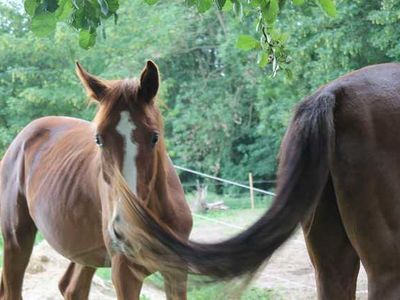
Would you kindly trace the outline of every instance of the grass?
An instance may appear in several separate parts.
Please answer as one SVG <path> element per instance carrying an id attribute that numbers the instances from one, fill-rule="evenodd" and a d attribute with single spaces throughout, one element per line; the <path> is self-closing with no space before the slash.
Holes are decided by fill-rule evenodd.
<path id="1" fill-rule="evenodd" d="M 195 277 L 189 276 L 188 292 L 187 296 L 189 300 L 204 300 L 227 299 L 226 294 L 232 291 L 233 285 L 227 283 L 201 284 L 201 287 Z M 272 290 L 253 287 L 249 287 L 243 294 L 240 299 L 243 300 L 273 300 L 282 299 L 279 294 Z M 145 283 L 152 285 L 159 289 L 163 290 L 164 285 L 164 281 L 162 277 L 159 273 L 154 273 L 145 279 Z M 111 280 L 111 273 L 110 269 L 102 268 L 97 270 L 96 274 L 105 280 Z M 147 296 L 141 296 L 141 300 L 146 300 Z"/>
<path id="2" fill-rule="evenodd" d="M 188 293 L 188 300 L 207 300 L 226 299 L 230 299 L 226 295 L 226 291 L 230 292 L 229 291 L 224 284 L 216 284 L 212 285 L 199 288 L 191 289 Z M 253 287 L 246 290 L 243 294 L 240 299 L 245 300 L 265 300 L 280 299 L 278 295 L 273 291 L 266 289 L 264 289 Z"/>
<path id="3" fill-rule="evenodd" d="M 251 208 L 250 205 L 250 197 L 248 193 L 242 194 L 238 194 L 234 195 L 226 194 L 220 195 L 212 192 L 208 192 L 206 201 L 210 203 L 220 201 L 224 201 L 224 204 L 231 210 L 236 210 L 247 209 Z M 272 201 L 272 197 L 267 195 L 255 194 L 254 199 L 255 209 L 267 209 L 270 205 Z M 192 207 L 197 197 L 196 193 L 186 193 L 185 195 L 187 200 Z"/>

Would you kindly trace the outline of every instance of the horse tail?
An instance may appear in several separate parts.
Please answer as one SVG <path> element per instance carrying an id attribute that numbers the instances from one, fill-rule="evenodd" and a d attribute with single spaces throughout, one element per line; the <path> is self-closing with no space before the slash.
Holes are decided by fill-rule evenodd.
<path id="1" fill-rule="evenodd" d="M 246 230 L 234 237 L 221 242 L 210 244 L 204 244 L 193 242 L 186 243 L 178 238 L 148 214 L 141 214 L 142 220 L 158 243 L 178 256 L 196 273 L 211 276 L 215 278 L 228 279 L 241 275 L 254 273 L 273 252 L 287 240 L 295 230 L 300 222 L 308 215 L 317 204 L 328 178 L 329 172 L 328 165 L 330 154 L 334 149 L 334 129 L 333 114 L 335 103 L 335 95 L 330 92 L 322 91 L 315 95 L 311 96 L 298 105 L 293 118 L 288 128 L 281 145 L 280 160 L 278 171 L 277 194 L 270 208 L 259 220 Z"/>

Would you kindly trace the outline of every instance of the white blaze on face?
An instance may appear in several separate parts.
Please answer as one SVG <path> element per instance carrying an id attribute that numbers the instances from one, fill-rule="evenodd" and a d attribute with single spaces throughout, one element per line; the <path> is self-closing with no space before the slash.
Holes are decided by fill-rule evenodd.
<path id="1" fill-rule="evenodd" d="M 125 149 L 123 161 L 123 168 L 122 172 L 124 177 L 128 184 L 132 192 L 137 196 L 137 172 L 136 159 L 138 148 L 136 144 L 132 139 L 132 131 L 136 128 L 134 124 L 130 119 L 130 114 L 126 111 L 121 112 L 120 120 L 116 128 L 118 132 L 124 139 Z"/>

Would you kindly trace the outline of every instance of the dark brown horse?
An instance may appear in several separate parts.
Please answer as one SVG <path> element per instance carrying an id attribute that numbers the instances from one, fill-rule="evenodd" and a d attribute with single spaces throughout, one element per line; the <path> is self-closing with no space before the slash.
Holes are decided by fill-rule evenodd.
<path id="1" fill-rule="evenodd" d="M 251 227 L 233 238 L 216 244 L 187 243 L 156 222 L 144 209 L 130 217 L 144 222 L 160 243 L 158 249 L 171 250 L 185 260 L 195 272 L 221 278 L 228 278 L 255 272 L 262 264 L 295 230 L 298 225 L 302 225 L 310 257 L 315 268 L 319 299 L 345 300 L 355 298 L 357 277 L 361 260 L 368 275 L 368 299 L 400 299 L 400 64 L 383 64 L 367 67 L 351 73 L 326 85 L 298 105 L 281 146 L 276 197 L 270 209 Z M 132 240 L 127 230 L 121 234 Z M 180 268 L 178 261 L 174 266 Z"/>
<path id="2" fill-rule="evenodd" d="M 24 273 L 30 257 L 37 228 L 52 247 L 72 261 L 58 286 L 65 299 L 87 299 L 92 278 L 97 267 L 112 266 L 112 279 L 119 299 L 139 299 L 143 276 L 155 271 L 154 264 L 146 257 L 145 248 L 141 246 L 141 240 L 149 238 L 141 234 L 135 223 L 128 224 L 118 213 L 121 199 L 127 194 L 149 210 L 155 217 L 169 226 L 184 240 L 188 238 L 192 225 L 191 215 L 185 200 L 182 187 L 164 146 L 162 118 L 155 101 L 159 85 L 158 68 L 149 60 L 139 79 L 106 81 L 90 75 L 77 63 L 77 73 L 90 96 L 99 102 L 99 109 L 93 122 L 65 117 L 46 117 L 32 122 L 19 134 L 10 146 L 1 162 L 0 181 L 1 228 L 4 240 L 4 262 L 0 290 L 0 299 L 20 300 Z M 167 299 L 186 299 L 186 275 L 183 271 L 178 277 L 165 276 Z M 138 240 L 128 248 L 119 241 L 120 237 L 117 230 L 109 226 L 111 220 L 121 228 L 137 234 Z M 128 251 L 131 258 L 124 255 Z M 133 250 L 138 255 L 132 256 Z"/>

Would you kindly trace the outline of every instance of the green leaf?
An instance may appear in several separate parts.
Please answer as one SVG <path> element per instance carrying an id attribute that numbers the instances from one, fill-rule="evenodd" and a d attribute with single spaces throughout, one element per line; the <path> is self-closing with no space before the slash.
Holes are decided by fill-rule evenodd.
<path id="1" fill-rule="evenodd" d="M 279 0 L 270 0 L 268 4 L 262 8 L 262 12 L 263 18 L 266 22 L 267 24 L 271 24 L 275 23 L 276 20 L 279 12 Z"/>
<path id="2" fill-rule="evenodd" d="M 203 13 L 208 10 L 212 7 L 212 0 L 198 0 L 197 5 L 198 11 L 201 13 Z"/>
<path id="3" fill-rule="evenodd" d="M 232 11 L 233 7 L 233 6 L 232 2 L 228 0 L 227 2 L 226 0 L 224 7 L 223 6 L 222 11 L 227 12 L 228 12 Z"/>
<path id="4" fill-rule="evenodd" d="M 215 2 L 219 10 L 222 10 L 226 2 L 226 0 L 215 0 Z"/>
<path id="5" fill-rule="evenodd" d="M 25 10 L 29 16 L 34 16 L 37 6 L 38 8 L 39 2 L 38 4 L 37 0 L 25 0 L 24 2 L 24 6 Z"/>
<path id="6" fill-rule="evenodd" d="M 294 5 L 300 6 L 304 4 L 304 0 L 292 0 Z"/>
<path id="7" fill-rule="evenodd" d="M 259 41 L 253 37 L 249 35 L 240 35 L 237 41 L 236 46 L 238 48 L 247 51 L 251 50 L 259 46 Z"/>
<path id="8" fill-rule="evenodd" d="M 110 13 L 112 14 L 114 13 L 118 10 L 119 6 L 119 1 L 117 0 L 107 0 L 108 8 Z"/>
<path id="9" fill-rule="evenodd" d="M 269 57 L 268 53 L 267 53 L 264 51 L 258 53 L 257 64 L 262 68 L 266 67 L 269 62 Z"/>
<path id="10" fill-rule="evenodd" d="M 46 5 L 44 6 L 46 11 L 51 12 L 55 12 L 59 6 L 58 0 L 46 0 Z"/>
<path id="11" fill-rule="evenodd" d="M 159 1 L 157 0 L 145 0 L 146 3 L 150 5 L 153 5 L 157 3 Z"/>
<path id="12" fill-rule="evenodd" d="M 96 32 L 91 32 L 88 30 L 86 30 L 82 29 L 79 33 L 79 44 L 81 48 L 88 49 L 90 48 L 95 44 L 96 40 Z"/>
<path id="13" fill-rule="evenodd" d="M 256 8 L 257 9 L 264 4 L 264 1 L 262 0 L 252 0 L 248 1 L 248 2 L 252 8 Z M 269 1 L 265 1 L 265 3 L 267 2 Z"/>
<path id="14" fill-rule="evenodd" d="M 107 4 L 106 0 L 97 0 L 97 1 L 100 6 L 101 11 L 104 16 L 107 16 L 109 12 L 108 6 L 108 2 Z"/>
<path id="15" fill-rule="evenodd" d="M 293 79 L 293 75 L 292 71 L 288 68 L 286 68 L 284 69 L 286 77 L 290 80 Z"/>
<path id="16" fill-rule="evenodd" d="M 34 34 L 39 37 L 43 37 L 48 36 L 54 32 L 56 27 L 56 18 L 54 14 L 49 12 L 45 12 L 38 15 L 35 15 L 32 20 L 31 25 L 31 29 Z"/>
<path id="17" fill-rule="evenodd" d="M 61 0 L 59 4 L 59 6 L 55 13 L 55 15 L 58 21 L 63 21 L 67 19 L 71 14 L 73 11 L 73 7 L 74 9 L 72 2 L 68 0 Z"/>
<path id="18" fill-rule="evenodd" d="M 335 17 L 337 15 L 335 3 L 334 4 L 333 0 L 318 0 L 323 10 L 325 11 L 327 15 L 331 17 Z"/>
<path id="19" fill-rule="evenodd" d="M 270 31 L 271 37 L 273 40 L 281 42 L 283 44 L 288 40 L 289 36 L 290 35 L 286 32 L 282 32 L 276 29 L 273 29 Z"/>

